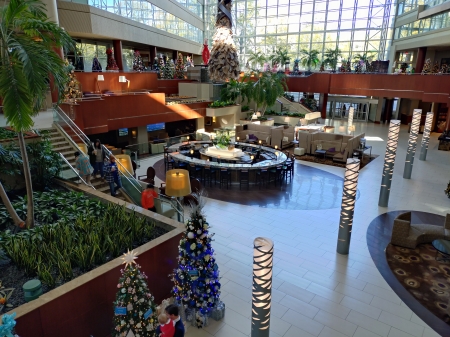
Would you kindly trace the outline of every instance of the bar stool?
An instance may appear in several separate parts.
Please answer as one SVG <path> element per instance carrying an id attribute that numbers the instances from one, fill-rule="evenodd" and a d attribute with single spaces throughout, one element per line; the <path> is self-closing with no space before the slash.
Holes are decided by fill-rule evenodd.
<path id="1" fill-rule="evenodd" d="M 261 185 L 266 185 L 266 184 L 268 180 L 268 172 L 267 168 L 262 168 L 256 172 L 256 184 L 258 184 L 260 189 Z"/>
<path id="2" fill-rule="evenodd" d="M 273 167 L 270 169 L 269 170 L 269 174 L 268 179 L 269 183 L 270 183 L 272 176 L 274 181 L 275 186 L 277 185 L 277 181 L 281 181 L 279 182 L 282 183 L 281 179 L 282 173 L 282 167 L 280 164 L 279 166 Z"/>
<path id="3" fill-rule="evenodd" d="M 282 167 L 282 179 L 287 181 L 289 175 L 289 180 L 291 181 L 293 177 L 293 173 L 294 161 L 290 160 L 292 161 L 286 161 L 284 165 Z"/>
<path id="4" fill-rule="evenodd" d="M 166 171 L 174 168 L 175 161 L 174 160 L 169 154 L 167 147 L 165 147 L 164 150 L 164 157 L 165 169 Z"/>
<path id="5" fill-rule="evenodd" d="M 222 184 L 226 184 L 227 190 L 230 183 L 231 185 L 231 171 L 225 168 L 221 168 L 220 173 L 220 188 L 222 188 Z"/>
<path id="6" fill-rule="evenodd" d="M 240 173 L 240 190 L 243 184 L 246 185 L 247 185 L 247 189 L 249 189 L 249 171 L 247 170 L 241 170 Z"/>
<path id="7" fill-rule="evenodd" d="M 197 166 L 193 163 L 190 163 L 189 166 L 189 171 L 190 177 L 193 177 L 202 180 L 202 168 L 201 166 Z"/>
<path id="8" fill-rule="evenodd" d="M 209 166 L 205 166 L 203 170 L 203 179 L 205 186 L 209 181 L 210 188 L 212 185 L 212 184 L 213 179 L 216 186 L 217 181 L 216 177 L 217 175 L 217 169 L 213 167 Z"/>

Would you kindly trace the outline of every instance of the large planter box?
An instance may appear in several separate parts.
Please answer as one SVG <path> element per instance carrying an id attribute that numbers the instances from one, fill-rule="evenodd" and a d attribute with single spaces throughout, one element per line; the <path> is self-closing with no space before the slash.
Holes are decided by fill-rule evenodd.
<path id="1" fill-rule="evenodd" d="M 17 313 L 16 333 L 22 337 L 75 337 L 86 336 L 105 337 L 110 336 L 113 324 L 113 304 L 117 290 L 117 284 L 123 267 L 121 259 L 117 258 L 41 296 L 37 299 L 21 306 L 11 311 Z M 160 303 L 165 298 L 169 297 L 172 284 L 168 276 L 177 267 L 178 245 L 184 229 L 183 224 L 131 204 L 125 203 L 127 208 L 136 210 L 155 221 L 156 225 L 164 228 L 170 232 L 135 249 L 138 256 L 137 262 L 141 267 L 141 271 L 148 276 L 147 280 L 150 291 L 155 298 L 156 303 Z M 116 203 L 124 204 L 124 202 L 81 185 L 79 189 L 93 197 Z"/>

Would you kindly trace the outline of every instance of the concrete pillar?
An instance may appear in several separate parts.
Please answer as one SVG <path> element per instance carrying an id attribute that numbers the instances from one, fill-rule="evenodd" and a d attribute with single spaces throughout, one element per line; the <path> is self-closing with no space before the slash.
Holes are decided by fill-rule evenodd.
<path id="1" fill-rule="evenodd" d="M 123 71 L 123 56 L 122 58 L 123 53 L 122 48 L 122 44 L 121 40 L 113 40 L 114 57 L 116 61 L 117 67 L 118 65 L 119 70 Z"/>
<path id="2" fill-rule="evenodd" d="M 59 20 L 57 8 L 57 4 L 56 0 L 41 0 L 44 5 L 45 5 L 47 13 L 47 16 L 49 20 L 59 25 Z"/>
<path id="3" fill-rule="evenodd" d="M 148 135 L 147 131 L 147 127 L 146 125 L 144 126 L 139 126 L 137 132 L 137 141 L 139 150 L 139 154 L 144 154 L 149 153 Z"/>
<path id="4" fill-rule="evenodd" d="M 425 57 L 427 52 L 427 47 L 420 47 L 419 49 L 418 47 L 417 59 L 415 69 L 415 73 L 420 73 L 422 72 L 425 61 Z"/>
<path id="5" fill-rule="evenodd" d="M 326 110 L 328 99 L 328 93 L 321 93 L 319 97 L 319 102 L 321 110 L 321 118 L 325 120 L 327 116 L 326 115 Z"/>
<path id="6" fill-rule="evenodd" d="M 385 121 L 390 122 L 390 121 L 392 118 L 393 103 L 393 99 L 391 98 L 387 98 L 386 101 L 384 112 L 384 118 L 383 122 Z"/>
<path id="7" fill-rule="evenodd" d="M 380 124 L 381 120 L 381 117 L 383 109 L 384 97 L 379 97 L 378 100 L 377 109 L 374 122 L 378 124 Z"/>

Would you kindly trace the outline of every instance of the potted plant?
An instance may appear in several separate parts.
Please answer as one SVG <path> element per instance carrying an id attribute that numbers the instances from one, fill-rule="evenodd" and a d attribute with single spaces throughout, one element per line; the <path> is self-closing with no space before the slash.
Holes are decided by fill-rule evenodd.
<path id="1" fill-rule="evenodd" d="M 311 73 L 311 69 L 313 66 L 314 70 L 320 62 L 318 56 L 320 51 L 316 50 L 310 50 L 302 49 L 301 52 L 302 55 L 301 60 L 302 66 L 306 67 L 308 69 L 308 73 Z"/>
<path id="2" fill-rule="evenodd" d="M 330 67 L 332 70 L 332 72 L 336 72 L 337 65 L 338 59 L 342 56 L 341 51 L 340 49 L 336 47 L 335 49 L 328 48 L 325 52 L 324 55 L 324 59 L 323 61 L 325 65 Z"/>
<path id="3" fill-rule="evenodd" d="M 261 68 L 267 60 L 266 56 L 259 50 L 255 52 L 250 52 L 250 55 L 247 61 L 247 63 L 252 65 L 254 67 L 251 69 L 256 69 L 260 70 Z"/>

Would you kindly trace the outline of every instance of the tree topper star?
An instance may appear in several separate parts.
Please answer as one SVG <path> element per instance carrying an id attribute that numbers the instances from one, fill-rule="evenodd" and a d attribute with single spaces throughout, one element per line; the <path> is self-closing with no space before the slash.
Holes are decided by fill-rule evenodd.
<path id="1" fill-rule="evenodd" d="M 121 259 L 123 260 L 122 264 L 125 264 L 125 268 L 129 266 L 128 265 L 136 264 L 137 263 L 133 260 L 137 259 L 136 253 L 132 250 L 131 253 L 128 249 L 128 252 L 123 254 L 123 256 Z"/>

